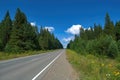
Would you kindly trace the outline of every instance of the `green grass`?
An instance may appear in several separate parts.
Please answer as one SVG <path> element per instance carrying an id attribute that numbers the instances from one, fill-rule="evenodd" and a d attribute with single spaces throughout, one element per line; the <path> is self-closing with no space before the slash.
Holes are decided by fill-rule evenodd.
<path id="1" fill-rule="evenodd" d="M 20 57 L 28 56 L 37 54 L 41 54 L 42 53 L 54 51 L 55 50 L 48 50 L 44 51 L 27 51 L 23 53 L 10 53 L 0 52 L 0 60 L 6 60 Z"/>
<path id="2" fill-rule="evenodd" d="M 106 58 L 98 57 L 95 56 L 90 54 L 86 55 L 77 54 L 77 53 L 71 50 L 67 50 L 66 52 L 67 54 L 67 58 L 72 65 L 75 69 L 77 72 L 79 76 L 80 80 L 120 80 L 120 63 L 115 60 Z"/>

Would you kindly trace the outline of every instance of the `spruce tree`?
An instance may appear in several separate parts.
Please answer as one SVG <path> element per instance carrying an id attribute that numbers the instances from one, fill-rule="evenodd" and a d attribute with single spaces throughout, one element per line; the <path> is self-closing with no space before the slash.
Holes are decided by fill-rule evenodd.
<path id="1" fill-rule="evenodd" d="M 8 10 L 3 21 L 1 22 L 0 27 L 0 50 L 4 50 L 5 47 L 9 40 L 12 27 L 12 21 L 9 14 L 9 12 Z"/>
<path id="2" fill-rule="evenodd" d="M 10 39 L 7 45 L 6 46 L 5 50 L 8 52 L 22 52 L 28 50 L 34 50 L 36 48 L 35 41 L 38 41 L 36 39 L 37 35 L 36 37 L 35 27 L 31 26 L 29 22 L 28 24 L 27 18 L 23 12 L 20 12 L 22 11 L 18 8 L 16 13 L 13 27 L 11 34 Z"/>
<path id="3" fill-rule="evenodd" d="M 105 19 L 105 23 L 104 30 L 105 34 L 110 35 L 114 38 L 115 37 L 114 34 L 114 25 L 110 18 L 109 14 L 107 12 Z"/>
<path id="4" fill-rule="evenodd" d="M 120 41 L 120 21 L 118 22 L 116 22 L 115 29 L 115 34 L 117 42 L 119 39 Z"/>
<path id="5" fill-rule="evenodd" d="M 101 25 L 98 25 L 94 24 L 94 38 L 99 38 L 100 36 L 101 34 L 102 36 L 102 31 L 103 33 Z"/>
<path id="6" fill-rule="evenodd" d="M 39 37 L 39 45 L 42 50 L 46 50 L 57 49 L 63 48 L 62 44 L 60 42 L 57 38 L 55 38 L 54 34 L 49 32 L 48 29 L 45 29 L 41 27 Z"/>
<path id="7" fill-rule="evenodd" d="M 42 50 L 47 50 L 48 48 L 48 37 L 47 32 L 49 32 L 45 29 L 41 27 L 39 37 L 39 45 Z"/>

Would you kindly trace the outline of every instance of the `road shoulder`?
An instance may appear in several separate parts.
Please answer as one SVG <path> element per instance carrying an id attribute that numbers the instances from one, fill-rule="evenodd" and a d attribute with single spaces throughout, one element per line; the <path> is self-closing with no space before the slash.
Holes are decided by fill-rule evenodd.
<path id="1" fill-rule="evenodd" d="M 65 51 L 54 63 L 50 68 L 49 70 L 42 79 L 43 80 L 79 80 L 77 78 L 77 74 L 69 63 L 66 59 L 66 56 Z"/>

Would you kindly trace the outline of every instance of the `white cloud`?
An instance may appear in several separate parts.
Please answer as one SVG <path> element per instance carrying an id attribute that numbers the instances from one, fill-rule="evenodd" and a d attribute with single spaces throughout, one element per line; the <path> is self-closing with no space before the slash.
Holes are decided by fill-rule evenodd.
<path id="1" fill-rule="evenodd" d="M 89 30 L 91 30 L 90 26 L 88 29 Z"/>
<path id="2" fill-rule="evenodd" d="M 31 22 L 31 24 L 30 22 L 31 26 L 36 26 L 36 22 Z"/>
<path id="3" fill-rule="evenodd" d="M 79 34 L 80 30 L 80 28 L 83 26 L 78 24 L 77 25 L 73 25 L 65 31 L 65 32 L 73 34 L 73 35 L 78 34 Z"/>
<path id="4" fill-rule="evenodd" d="M 63 37 L 63 41 L 66 42 L 71 42 L 69 41 L 74 40 L 74 36 L 70 36 L 72 37 L 64 38 Z"/>
<path id="5" fill-rule="evenodd" d="M 50 27 L 46 26 L 45 29 L 48 29 L 49 32 L 53 32 L 55 30 L 54 27 Z"/>

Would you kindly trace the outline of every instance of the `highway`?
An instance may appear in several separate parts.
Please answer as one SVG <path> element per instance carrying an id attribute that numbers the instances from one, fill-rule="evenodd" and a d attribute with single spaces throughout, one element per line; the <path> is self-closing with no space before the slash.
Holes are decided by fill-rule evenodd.
<path id="1" fill-rule="evenodd" d="M 42 80 L 42 78 L 54 63 L 64 52 L 65 54 L 65 50 L 63 49 L 64 50 L 59 50 L 52 52 L 45 53 L 36 55 L 29 56 L 20 58 L 12 59 L 10 60 L 0 61 L 0 80 Z"/>

